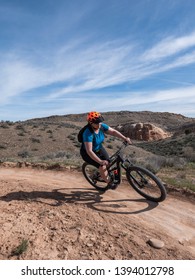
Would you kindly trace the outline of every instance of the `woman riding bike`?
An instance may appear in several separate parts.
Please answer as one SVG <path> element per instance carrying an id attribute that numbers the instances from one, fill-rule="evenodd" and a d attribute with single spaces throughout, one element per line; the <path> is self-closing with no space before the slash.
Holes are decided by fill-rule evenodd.
<path id="1" fill-rule="evenodd" d="M 102 115 L 98 112 L 92 112 L 88 113 L 87 118 L 88 124 L 89 126 L 84 130 L 83 135 L 82 147 L 81 145 L 80 153 L 84 161 L 85 161 L 99 168 L 100 174 L 103 180 L 107 183 L 109 188 L 114 188 L 117 186 L 108 175 L 107 168 L 109 161 L 109 156 L 102 144 L 105 138 L 105 133 L 116 137 L 121 139 L 129 144 L 132 144 L 130 138 L 126 137 L 118 131 L 108 126 L 107 124 L 103 123 L 104 119 Z"/>

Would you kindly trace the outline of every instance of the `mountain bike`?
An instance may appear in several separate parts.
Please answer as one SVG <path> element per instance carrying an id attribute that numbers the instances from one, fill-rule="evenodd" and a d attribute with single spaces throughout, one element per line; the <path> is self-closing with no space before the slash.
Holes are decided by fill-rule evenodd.
<path id="1" fill-rule="evenodd" d="M 116 184 L 118 186 L 120 185 L 122 178 L 122 169 L 125 169 L 126 177 L 129 183 L 134 189 L 136 191 L 141 195 L 147 199 L 156 202 L 161 202 L 166 199 L 166 191 L 165 187 L 159 178 L 146 168 L 140 166 L 134 165 L 130 159 L 123 159 L 123 151 L 128 144 L 124 141 L 119 148 L 110 158 L 108 169 L 107 167 L 108 173 L 111 178 Z M 102 178 L 98 168 L 86 162 L 84 162 L 82 166 L 82 170 L 83 174 L 88 182 L 98 190 L 104 192 L 110 189 L 107 184 Z"/>

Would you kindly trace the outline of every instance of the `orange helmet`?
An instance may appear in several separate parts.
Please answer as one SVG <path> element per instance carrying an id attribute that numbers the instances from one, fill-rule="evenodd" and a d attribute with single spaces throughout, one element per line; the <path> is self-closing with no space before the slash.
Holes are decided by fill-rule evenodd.
<path id="1" fill-rule="evenodd" d="M 104 119 L 100 113 L 98 112 L 96 112 L 92 111 L 94 112 L 89 112 L 87 116 L 87 121 L 91 123 L 95 123 L 97 124 L 103 121 L 104 121 Z"/>

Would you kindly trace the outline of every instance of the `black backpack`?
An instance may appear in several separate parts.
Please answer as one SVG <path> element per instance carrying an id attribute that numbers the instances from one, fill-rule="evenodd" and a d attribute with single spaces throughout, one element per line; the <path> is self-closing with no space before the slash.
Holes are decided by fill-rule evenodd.
<path id="1" fill-rule="evenodd" d="M 83 134 L 86 129 L 87 129 L 88 127 L 91 132 L 91 133 L 95 133 L 94 132 L 91 126 L 89 125 L 91 124 L 88 124 L 86 125 L 82 128 L 81 129 L 78 134 L 77 137 L 78 141 L 81 143 L 83 143 Z"/>

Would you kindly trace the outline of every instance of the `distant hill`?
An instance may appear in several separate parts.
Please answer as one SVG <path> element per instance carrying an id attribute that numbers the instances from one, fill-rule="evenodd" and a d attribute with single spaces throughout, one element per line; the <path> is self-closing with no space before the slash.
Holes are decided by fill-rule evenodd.
<path id="1" fill-rule="evenodd" d="M 60 116 L 51 116 L 43 118 L 37 118 L 19 122 L 0 122 L 0 161 L 8 160 L 15 161 L 19 160 L 34 161 L 63 161 L 72 164 L 81 162 L 79 151 L 80 145 L 77 140 L 77 134 L 79 130 L 86 122 L 86 114 L 72 114 Z M 179 114 L 167 113 L 162 113 L 146 111 L 140 112 L 120 111 L 118 112 L 109 112 L 103 113 L 106 123 L 115 128 L 122 125 L 129 125 L 135 123 L 145 122 L 150 123 L 162 129 L 167 132 L 171 133 L 171 138 L 152 142 L 134 141 L 134 146 L 127 149 L 128 153 L 138 157 L 152 154 L 185 156 L 186 147 L 189 147 L 194 153 L 195 134 L 194 130 L 195 124 L 195 118 L 189 118 Z M 120 141 L 108 136 L 104 145 L 108 148 L 109 153 L 112 153 L 120 143 Z"/>
<path id="2" fill-rule="evenodd" d="M 163 113 L 147 111 L 136 112 L 128 111 L 120 111 L 116 112 L 107 112 L 103 113 L 105 120 L 109 125 L 114 126 L 130 123 L 141 122 L 149 122 L 162 128 L 166 130 L 172 131 L 177 130 L 181 126 L 187 123 L 195 122 L 195 118 L 189 118 L 184 116 L 180 114 L 169 113 L 167 112 Z M 39 123 L 53 123 L 68 122 L 81 124 L 86 122 L 86 117 L 87 113 L 82 114 L 71 114 L 60 116 L 49 116 L 49 117 L 33 119 L 26 121 L 26 123 L 38 122 Z"/>

